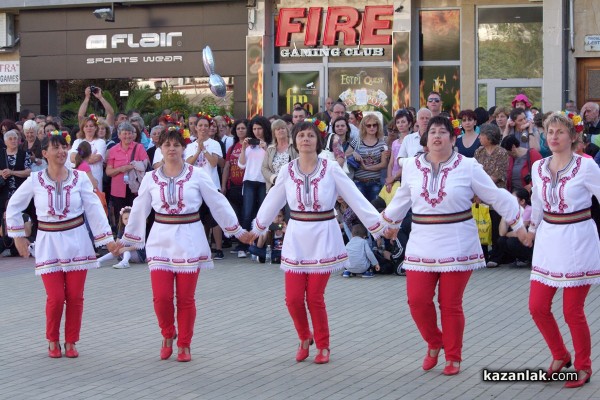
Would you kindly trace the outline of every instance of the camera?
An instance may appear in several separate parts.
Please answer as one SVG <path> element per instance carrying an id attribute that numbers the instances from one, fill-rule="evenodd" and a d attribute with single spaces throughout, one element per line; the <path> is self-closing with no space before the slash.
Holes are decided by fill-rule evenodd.
<path id="1" fill-rule="evenodd" d="M 258 145 L 260 144 L 260 140 L 257 138 L 251 138 L 248 140 L 248 144 L 254 146 Z"/>
<path id="2" fill-rule="evenodd" d="M 99 89 L 98 87 L 92 85 L 91 87 L 90 85 L 90 89 L 91 93 L 96 94 L 98 93 Z"/>
<path id="3" fill-rule="evenodd" d="M 530 135 L 528 131 L 524 131 L 521 135 L 520 140 L 524 143 L 528 142 L 529 138 Z"/>
<path id="4" fill-rule="evenodd" d="M 274 231 L 281 230 L 283 228 L 283 224 L 278 224 L 272 223 L 269 228 L 270 230 Z"/>

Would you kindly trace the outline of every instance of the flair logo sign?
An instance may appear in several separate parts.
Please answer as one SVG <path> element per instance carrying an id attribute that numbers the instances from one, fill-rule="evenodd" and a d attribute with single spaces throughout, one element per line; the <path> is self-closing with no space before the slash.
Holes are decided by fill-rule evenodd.
<path id="1" fill-rule="evenodd" d="M 131 48 L 146 48 L 169 47 L 173 47 L 174 38 L 183 37 L 182 32 L 163 32 L 161 33 L 144 33 L 137 35 L 130 33 L 119 33 L 111 35 L 91 35 L 86 38 L 86 50 L 115 49 L 120 47 Z M 177 47 L 182 45 L 181 41 L 176 41 Z"/>

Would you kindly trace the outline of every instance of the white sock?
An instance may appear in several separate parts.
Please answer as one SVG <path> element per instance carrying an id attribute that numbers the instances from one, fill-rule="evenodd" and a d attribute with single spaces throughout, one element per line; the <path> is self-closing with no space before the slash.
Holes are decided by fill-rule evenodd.
<path id="1" fill-rule="evenodd" d="M 115 256 L 111 253 L 110 252 L 106 254 L 98 259 L 98 260 L 101 264 L 102 262 L 111 260 L 115 259 Z"/>
<path id="2" fill-rule="evenodd" d="M 128 264 L 131 257 L 131 252 L 129 251 L 125 251 L 122 255 L 123 258 L 121 262 L 124 264 Z"/>

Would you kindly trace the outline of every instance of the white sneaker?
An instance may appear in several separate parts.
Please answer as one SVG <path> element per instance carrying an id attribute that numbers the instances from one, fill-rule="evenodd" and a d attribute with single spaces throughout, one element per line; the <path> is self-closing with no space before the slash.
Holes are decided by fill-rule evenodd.
<path id="1" fill-rule="evenodd" d="M 125 269 L 130 267 L 129 263 L 121 261 L 121 262 L 118 263 L 114 265 L 113 264 L 113 268 L 118 269 Z"/>
<path id="2" fill-rule="evenodd" d="M 245 251 L 241 250 L 237 252 L 238 256 L 238 258 L 246 258 L 247 256 Z"/>

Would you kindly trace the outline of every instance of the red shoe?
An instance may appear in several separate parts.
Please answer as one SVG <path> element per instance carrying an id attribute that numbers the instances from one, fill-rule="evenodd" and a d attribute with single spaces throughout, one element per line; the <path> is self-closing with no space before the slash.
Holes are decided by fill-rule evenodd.
<path id="1" fill-rule="evenodd" d="M 453 361 L 448 361 L 442 373 L 445 375 L 449 376 L 456 375 L 460 372 L 460 362 L 458 362 L 458 366 L 455 366 Z"/>
<path id="2" fill-rule="evenodd" d="M 423 361 L 422 368 L 426 371 L 430 370 L 436 366 L 438 362 L 438 357 L 441 350 L 441 348 L 438 349 L 428 349 L 427 353 Z M 431 356 L 431 351 L 436 351 L 437 350 L 437 354 L 436 352 L 435 356 Z"/>
<path id="3" fill-rule="evenodd" d="M 302 341 L 299 345 L 296 355 L 296 362 L 300 362 L 308 358 L 310 345 L 314 343 L 313 335 L 311 334 L 309 339 Z M 304 347 L 305 343 L 309 344 L 307 345 L 305 349 Z"/>
<path id="4" fill-rule="evenodd" d="M 329 362 L 330 354 L 330 350 L 328 349 L 318 349 L 318 353 L 314 360 L 315 364 L 324 364 Z"/>
<path id="5" fill-rule="evenodd" d="M 49 342 L 48 349 L 48 354 L 50 358 L 61 358 L 62 356 L 61 348 L 59 342 Z M 50 343 L 54 343 L 54 349 L 51 349 L 50 347 Z"/>
<path id="6" fill-rule="evenodd" d="M 178 363 L 179 362 L 188 362 L 192 360 L 191 355 L 190 348 L 188 347 L 180 347 L 179 350 L 177 358 Z M 187 348 L 187 352 L 186 354 L 186 350 Z"/>
<path id="7" fill-rule="evenodd" d="M 572 365 L 570 352 L 569 354 L 568 351 L 566 355 L 563 359 L 557 360 L 553 360 L 550 366 L 547 371 L 547 375 L 549 379 L 550 379 L 553 373 L 559 372 L 564 368 L 568 368 Z M 561 361 L 561 363 L 557 370 L 552 368 L 554 364 L 555 361 Z"/>
<path id="8" fill-rule="evenodd" d="M 174 341 L 177 337 L 177 333 L 170 339 L 163 339 L 163 340 L 160 352 L 160 358 L 161 360 L 165 360 L 169 358 L 172 354 L 173 350 L 172 346 Z M 167 340 L 171 340 L 171 344 L 169 347 L 167 344 Z"/>
<path id="9" fill-rule="evenodd" d="M 75 345 L 76 344 L 72 343 L 65 342 L 65 356 L 69 358 L 77 358 L 79 355 L 78 351 L 76 350 Z"/>
<path id="10" fill-rule="evenodd" d="M 576 372 L 580 373 L 578 372 L 584 372 L 585 374 L 582 378 L 574 381 L 567 381 L 564 386 L 566 388 L 577 388 L 582 386 L 590 382 L 590 380 L 592 372 L 591 370 L 581 370 Z"/>

